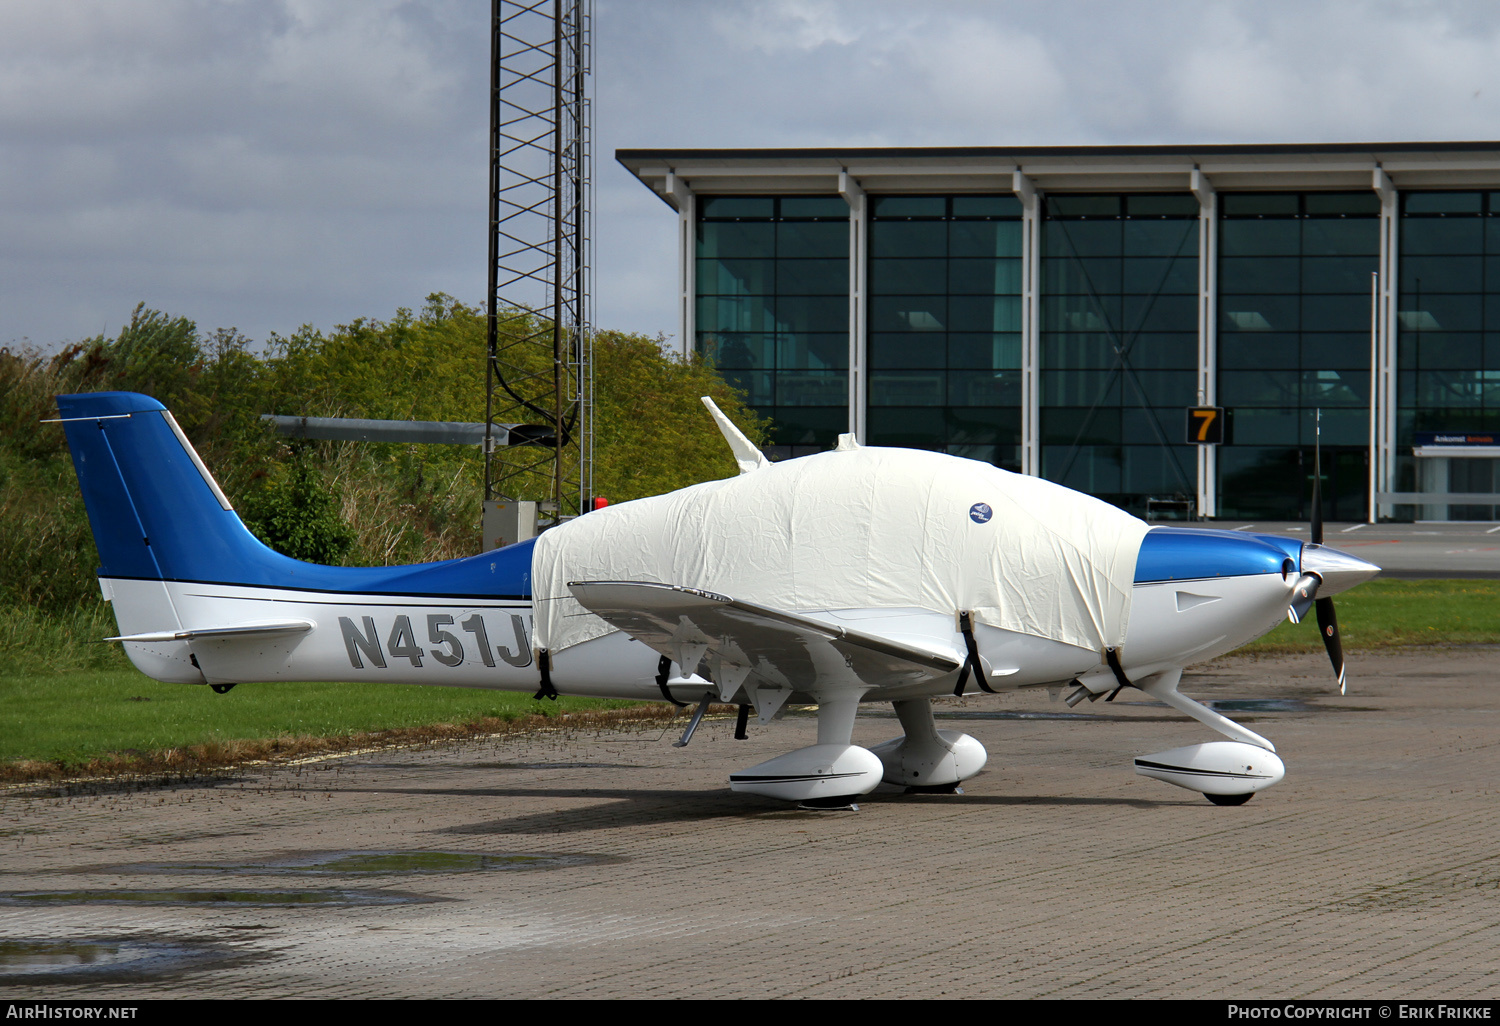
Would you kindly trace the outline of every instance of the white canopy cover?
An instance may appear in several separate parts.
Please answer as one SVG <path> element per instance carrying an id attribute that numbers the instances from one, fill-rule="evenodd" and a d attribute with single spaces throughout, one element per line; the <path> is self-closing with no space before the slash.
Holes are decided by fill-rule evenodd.
<path id="1" fill-rule="evenodd" d="M 1135 563 L 1147 524 L 1109 504 L 1039 478 L 1014 474 L 985 463 L 927 451 L 860 447 L 845 439 L 837 450 L 778 463 L 742 462 L 743 474 L 597 510 L 544 533 L 535 544 L 532 569 L 536 647 L 554 653 L 615 630 L 573 599 L 567 584 L 580 581 L 636 581 L 698 588 L 789 612 L 914 607 L 949 613 L 970 609 L 977 622 L 1099 651 L 1122 643 L 1128 623 Z"/>

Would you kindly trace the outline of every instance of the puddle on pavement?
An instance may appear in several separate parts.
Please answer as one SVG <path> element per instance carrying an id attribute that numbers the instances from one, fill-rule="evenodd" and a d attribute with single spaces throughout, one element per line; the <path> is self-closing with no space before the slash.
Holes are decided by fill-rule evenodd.
<path id="1" fill-rule="evenodd" d="M 1202 703 L 1215 711 L 1226 713 L 1235 712 L 1246 713 L 1271 712 L 1308 712 L 1317 711 L 1315 707 L 1300 699 L 1290 698 L 1281 699 L 1237 700 L 1207 700 Z"/>
<path id="2" fill-rule="evenodd" d="M 163 873 L 219 873 L 289 875 L 422 875 L 507 870 L 541 870 L 593 864 L 613 860 L 606 856 L 582 854 L 530 853 L 481 853 L 434 851 L 343 851 L 300 854 L 254 862 L 182 863 L 144 863 L 110 867 L 115 872 Z"/>
<path id="3" fill-rule="evenodd" d="M 216 963 L 238 957 L 226 949 L 205 943 L 184 941 L 82 939 L 76 940 L 18 939 L 0 941 L 0 985 L 112 978 L 136 979 L 184 970 L 206 963 Z"/>
<path id="4" fill-rule="evenodd" d="M 255 907 L 320 906 L 361 907 L 431 902 L 439 899 L 419 895 L 377 890 L 165 890 L 120 889 L 116 890 L 43 891 L 0 892 L 0 906 L 31 906 L 91 904 L 130 905 L 205 905 L 217 907 Z"/>

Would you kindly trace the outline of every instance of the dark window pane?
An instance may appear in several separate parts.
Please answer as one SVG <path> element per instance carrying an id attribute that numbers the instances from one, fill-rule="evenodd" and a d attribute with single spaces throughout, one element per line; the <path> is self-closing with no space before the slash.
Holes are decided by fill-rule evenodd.
<path id="1" fill-rule="evenodd" d="M 1253 333 L 1221 333 L 1219 337 L 1219 368 L 1224 369 L 1293 369 L 1299 367 L 1299 336 L 1294 333 L 1257 332 Z"/>
<path id="2" fill-rule="evenodd" d="M 947 198 L 938 196 L 878 196 L 872 198 L 871 215 L 875 218 L 910 217 L 941 218 L 947 214 Z"/>
<path id="3" fill-rule="evenodd" d="M 775 353 L 775 343 L 772 337 L 760 334 L 707 334 L 702 337 L 700 351 L 722 369 L 758 368 L 769 369 L 774 367 Z"/>
<path id="4" fill-rule="evenodd" d="M 1483 193 L 1426 192 L 1403 192 L 1402 197 L 1402 205 L 1404 213 L 1479 213 L 1483 208 Z"/>
<path id="5" fill-rule="evenodd" d="M 1131 336 L 1141 332 L 1197 330 L 1197 295 L 1128 295 L 1123 298 L 1123 334 Z"/>
<path id="6" fill-rule="evenodd" d="M 1196 397 L 1196 370 L 1142 370 L 1133 368 L 1123 376 L 1124 380 L 1123 396 L 1126 404 L 1137 406 L 1177 406 L 1186 407 L 1194 404 Z M 1145 441 L 1137 438 L 1131 441 Z"/>
<path id="7" fill-rule="evenodd" d="M 1198 264 L 1195 256 L 1191 258 L 1181 257 L 1176 258 L 1138 257 L 1123 261 L 1122 290 L 1126 292 L 1177 294 L 1198 294 Z"/>
<path id="8" fill-rule="evenodd" d="M 949 402 L 954 405 L 977 406 L 1007 406 L 1019 404 L 1022 400 L 1020 374 L 1018 370 L 996 371 L 963 370 L 949 372 Z"/>
<path id="9" fill-rule="evenodd" d="M 867 352 L 870 367 L 875 370 L 922 368 L 942 368 L 947 366 L 945 350 L 945 336 L 940 333 L 872 333 L 867 340 Z"/>
<path id="10" fill-rule="evenodd" d="M 1015 295 L 1020 293 L 1021 260 L 1017 259 L 961 259 L 948 261 L 948 278 L 950 290 L 955 293 L 996 295 Z"/>
<path id="11" fill-rule="evenodd" d="M 948 411 L 948 438 L 950 444 L 978 444 L 987 442 L 1011 445 L 1019 444 L 1021 427 L 1021 413 L 1019 405 L 1004 406 L 987 406 L 976 408 L 955 407 Z"/>
<path id="12" fill-rule="evenodd" d="M 1196 456 L 1191 447 L 1184 445 L 1165 447 L 1158 444 L 1153 446 L 1127 445 L 1122 448 L 1122 476 L 1121 491 L 1128 495 L 1149 496 L 1163 498 L 1175 495 L 1193 495 L 1196 491 Z"/>
<path id="13" fill-rule="evenodd" d="M 1288 370 L 1246 370 L 1242 371 L 1221 371 L 1219 375 L 1218 403 L 1225 406 L 1250 406 L 1297 407 L 1300 403 L 1300 373 Z"/>
<path id="14" fill-rule="evenodd" d="M 1218 285 L 1220 292 L 1241 293 L 1294 293 L 1300 290 L 1300 260 L 1295 257 L 1278 257 L 1250 256 L 1246 257 L 1224 257 L 1220 262 Z"/>
<path id="15" fill-rule="evenodd" d="M 867 438 L 870 445 L 939 449 L 946 443 L 943 410 L 929 407 L 886 407 L 870 409 L 867 424 Z"/>
<path id="16" fill-rule="evenodd" d="M 1197 369 L 1197 330 L 1177 332 L 1143 332 L 1134 336 L 1130 343 L 1129 358 L 1131 365 L 1139 369 Z"/>
<path id="17" fill-rule="evenodd" d="M 1121 298 L 1117 295 L 1080 295 L 1076 296 L 1044 296 L 1041 305 L 1041 327 L 1043 331 L 1100 332 L 1117 336 L 1121 319 Z"/>
<path id="18" fill-rule="evenodd" d="M 822 334 L 804 333 L 777 336 L 777 366 L 781 369 L 808 369 L 817 370 L 846 368 L 848 364 L 848 334 L 826 333 Z"/>
<path id="19" fill-rule="evenodd" d="M 942 406 L 947 402 L 945 373 L 941 371 L 913 371 L 879 370 L 870 372 L 868 402 L 870 406 Z"/>
<path id="20" fill-rule="evenodd" d="M 698 197 L 699 216 L 703 218 L 757 218 L 770 219 L 774 213 L 775 200 L 771 197 Z"/>
<path id="21" fill-rule="evenodd" d="M 1110 408 L 1110 415 L 1117 417 L 1121 399 L 1120 376 L 1118 370 L 1062 370 L 1044 369 L 1040 376 L 1040 389 L 1043 407 L 1094 406 Z"/>
<path id="22" fill-rule="evenodd" d="M 775 264 L 769 260 L 721 257 L 717 259 L 701 259 L 697 261 L 697 290 L 700 295 L 770 295 L 774 290 Z"/>
<path id="23" fill-rule="evenodd" d="M 1401 295 L 1414 297 L 1436 293 L 1475 293 L 1484 291 L 1483 268 L 1485 260 L 1476 256 L 1404 256 L 1400 261 Z M 1413 306 L 1420 306 L 1420 302 L 1414 302 Z"/>
<path id="24" fill-rule="evenodd" d="M 1244 445 L 1295 445 L 1298 441 L 1298 429 L 1299 411 L 1294 408 L 1264 408 L 1238 407 L 1233 410 L 1233 444 L 1237 446 Z"/>
<path id="25" fill-rule="evenodd" d="M 949 367 L 1016 370 L 1021 366 L 1021 339 L 1018 333 L 987 333 L 969 334 L 965 333 L 948 335 Z"/>
<path id="26" fill-rule="evenodd" d="M 1041 363 L 1044 368 L 1073 369 L 1105 369 L 1115 366 L 1118 362 L 1115 339 L 1108 334 L 1100 332 L 1093 333 L 1073 332 L 1067 333 L 1043 332 L 1040 337 Z"/>
<path id="27" fill-rule="evenodd" d="M 847 403 L 847 376 L 845 371 L 777 371 L 776 377 L 777 406 L 832 406 L 838 403 Z"/>
<path id="28" fill-rule="evenodd" d="M 1201 210 L 1198 201 L 1192 194 L 1136 194 L 1125 197 L 1127 214 L 1133 217 L 1146 216 L 1165 216 L 1196 218 Z"/>
<path id="29" fill-rule="evenodd" d="M 1114 217 L 1122 214 L 1122 197 L 1113 195 L 1099 196 L 1079 196 L 1053 195 L 1045 199 L 1045 216 L 1049 218 L 1106 217 Z"/>
<path id="30" fill-rule="evenodd" d="M 1122 261 L 1116 257 L 1080 258 L 1065 256 L 1044 258 L 1042 262 L 1042 290 L 1044 295 L 1065 295 L 1114 294 L 1121 291 L 1122 279 Z"/>
<path id="31" fill-rule="evenodd" d="M 1351 332 L 1366 331 L 1370 330 L 1372 311 L 1368 295 L 1304 295 L 1301 300 L 1301 326 L 1304 331 L 1340 331 Z"/>
<path id="32" fill-rule="evenodd" d="M 876 296 L 870 300 L 869 312 L 870 330 L 881 332 L 940 332 L 946 330 L 948 318 L 947 311 L 947 298 L 943 296 Z"/>
<path id="33" fill-rule="evenodd" d="M 1316 219 L 1310 218 L 1303 221 L 1303 253 L 1310 256 L 1322 255 L 1379 254 L 1379 221 L 1372 219 Z"/>
<path id="34" fill-rule="evenodd" d="M 1347 193 L 1307 193 L 1304 197 L 1304 212 L 1310 217 L 1335 214 L 1361 214 L 1371 218 L 1380 214 L 1380 199 L 1372 190 Z"/>
<path id="35" fill-rule="evenodd" d="M 1484 312 L 1478 296 L 1422 295 L 1419 299 L 1416 295 L 1400 297 L 1398 319 L 1402 329 L 1421 331 L 1481 331 Z"/>
<path id="36" fill-rule="evenodd" d="M 1043 251 L 1046 256 L 1118 256 L 1122 251 L 1123 221 L 1048 221 L 1044 223 Z"/>
<path id="37" fill-rule="evenodd" d="M 950 255 L 957 257 L 1021 257 L 1021 223 L 1016 221 L 967 222 L 956 221 L 949 224 Z"/>
<path id="38" fill-rule="evenodd" d="M 836 443 L 838 435 L 848 430 L 847 404 L 820 408 L 812 407 L 776 407 L 769 411 L 773 421 L 772 445 L 803 445 L 827 448 Z"/>
<path id="39" fill-rule="evenodd" d="M 1338 370 L 1305 370 L 1302 376 L 1302 402 L 1305 412 L 1310 412 L 1308 408 L 1327 408 L 1333 406 L 1356 406 L 1369 407 L 1369 377 L 1367 369 L 1362 371 Z"/>
<path id="40" fill-rule="evenodd" d="M 1399 232 L 1400 246 L 1402 254 L 1457 254 L 1482 252 L 1486 222 L 1476 218 L 1407 218 L 1401 220 Z"/>
<path id="41" fill-rule="evenodd" d="M 992 196 L 954 196 L 952 202 L 952 214 L 955 218 L 970 217 L 1001 217 L 1020 218 L 1022 214 L 1022 205 L 1019 199 L 1012 194 Z"/>
<path id="42" fill-rule="evenodd" d="M 941 295 L 948 291 L 948 262 L 940 258 L 914 259 L 875 258 L 869 262 L 869 288 L 874 295 L 908 294 L 920 294 Z"/>
<path id="43" fill-rule="evenodd" d="M 700 296 L 697 303 L 696 326 L 699 331 L 720 333 L 729 332 L 775 332 L 777 325 L 768 304 L 774 299 L 770 296 L 730 297 Z"/>
<path id="44" fill-rule="evenodd" d="M 841 196 L 788 196 L 780 198 L 780 217 L 789 218 L 848 219 L 849 209 L 847 202 Z"/>
<path id="45" fill-rule="evenodd" d="M 779 331 L 838 332 L 848 332 L 849 301 L 846 295 L 830 297 L 777 296 L 776 313 Z"/>
<path id="46" fill-rule="evenodd" d="M 1196 255 L 1198 247 L 1196 219 L 1184 220 L 1130 220 L 1123 223 L 1123 253 L 1128 256 L 1171 256 Z"/>
<path id="47" fill-rule="evenodd" d="M 720 375 L 732 387 L 745 393 L 747 403 L 753 406 L 765 406 L 774 404 L 773 372 L 764 370 L 720 368 Z"/>
<path id="48" fill-rule="evenodd" d="M 777 291 L 783 294 L 834 294 L 847 299 L 849 284 L 848 259 L 805 259 L 801 260 L 778 260 L 777 265 Z"/>
<path id="49" fill-rule="evenodd" d="M 957 332 L 1019 332 L 1021 327 L 1021 299 L 1017 296 L 963 296 L 955 295 L 949 298 L 949 330 Z"/>
<path id="50" fill-rule="evenodd" d="M 1296 216 L 1300 210 L 1299 196 L 1293 193 L 1247 193 L 1243 194 L 1221 194 L 1218 199 L 1219 208 L 1223 217 L 1284 216 Z"/>
<path id="51" fill-rule="evenodd" d="M 1219 239 L 1219 253 L 1224 256 L 1252 256 L 1299 255 L 1301 251 L 1301 221 L 1289 219 L 1285 220 L 1226 220 L 1220 224 Z"/>
<path id="52" fill-rule="evenodd" d="M 1461 370 L 1423 370 L 1416 373 L 1416 389 L 1418 401 L 1422 406 L 1451 408 L 1476 407 L 1483 405 L 1486 380 L 1478 372 Z"/>
<path id="53" fill-rule="evenodd" d="M 777 225 L 777 257 L 842 257 L 847 259 L 850 242 L 850 229 L 846 222 L 782 222 Z"/>
<path id="54" fill-rule="evenodd" d="M 775 256 L 775 224 L 768 222 L 700 222 L 697 231 L 698 239 L 697 256 L 702 257 L 730 257 L 769 258 Z"/>
<path id="55" fill-rule="evenodd" d="M 925 222 L 887 222 L 870 225 L 870 247 L 872 255 L 878 257 L 887 256 L 901 258 L 930 257 L 943 257 L 947 255 L 947 225 L 940 221 Z"/>
<path id="56" fill-rule="evenodd" d="M 1473 369 L 1484 365 L 1482 336 L 1477 333 L 1462 333 L 1430 332 L 1419 335 L 1417 344 L 1411 348 L 1422 369 Z"/>
<path id="57" fill-rule="evenodd" d="M 1065 446 L 1099 444 L 1117 444 L 1121 438 L 1119 408 L 1090 409 L 1085 407 L 1064 408 L 1041 409 L 1041 431 L 1043 444 Z"/>
<path id="58" fill-rule="evenodd" d="M 1118 445 L 1085 445 L 1075 448 L 1043 446 L 1043 476 L 1076 490 L 1095 495 L 1116 493 L 1120 491 L 1122 454 Z"/>
<path id="59" fill-rule="evenodd" d="M 1370 295 L 1373 275 L 1377 268 L 1377 258 L 1373 256 L 1337 257 L 1308 256 L 1302 260 L 1302 291 L 1309 293 L 1344 293 Z"/>
<path id="60" fill-rule="evenodd" d="M 1219 332 L 1244 332 L 1297 331 L 1300 326 L 1300 310 L 1299 297 L 1295 295 L 1286 296 L 1260 295 L 1240 296 L 1221 294 L 1220 302 Z"/>
<path id="61" fill-rule="evenodd" d="M 1302 338 L 1301 366 L 1308 369 L 1324 368 L 1368 371 L 1370 364 L 1370 333 L 1305 333 Z"/>

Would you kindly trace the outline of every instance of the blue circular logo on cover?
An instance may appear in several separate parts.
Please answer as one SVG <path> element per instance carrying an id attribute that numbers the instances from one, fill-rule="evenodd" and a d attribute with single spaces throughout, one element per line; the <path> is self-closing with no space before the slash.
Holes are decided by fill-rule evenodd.
<path id="1" fill-rule="evenodd" d="M 981 502 L 975 504 L 970 508 L 969 513 L 970 518 L 975 522 L 981 524 L 986 523 L 993 517 L 993 510 L 989 505 Z"/>

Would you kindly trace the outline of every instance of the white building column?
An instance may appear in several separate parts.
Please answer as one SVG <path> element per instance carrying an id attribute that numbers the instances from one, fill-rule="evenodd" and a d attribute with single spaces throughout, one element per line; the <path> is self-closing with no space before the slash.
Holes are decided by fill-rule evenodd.
<path id="1" fill-rule="evenodd" d="M 1378 164 L 1373 170 L 1372 187 L 1381 201 L 1378 306 L 1375 325 L 1376 343 L 1375 385 L 1376 433 L 1372 447 L 1374 458 L 1370 471 L 1374 478 L 1374 494 L 1395 491 L 1395 463 L 1397 399 L 1397 305 L 1399 274 L 1399 194 L 1386 172 Z M 1392 503 L 1377 501 L 1371 518 L 1393 515 Z"/>
<path id="2" fill-rule="evenodd" d="M 1197 388 L 1199 405 L 1217 406 L 1217 244 L 1218 226 L 1216 189 L 1196 166 L 1190 174 L 1190 189 L 1199 202 L 1198 307 L 1198 371 Z M 1205 518 L 1217 516 L 1217 445 L 1197 445 L 1197 513 Z"/>
<path id="3" fill-rule="evenodd" d="M 695 340 L 696 284 L 696 195 L 675 172 L 668 171 L 662 191 L 678 212 L 679 249 L 679 298 L 682 354 L 685 360 L 693 350 Z"/>
<path id="4" fill-rule="evenodd" d="M 865 443 L 867 403 L 866 368 L 867 338 L 866 282 L 867 274 L 868 204 L 866 194 L 857 181 L 842 169 L 839 175 L 839 192 L 849 205 L 849 352 L 848 381 L 848 430 L 861 445 Z"/>
<path id="5" fill-rule="evenodd" d="M 1034 476 L 1041 476 L 1040 429 L 1040 376 L 1040 193 L 1027 175 L 1016 169 L 1012 176 L 1012 190 L 1022 203 L 1023 213 L 1022 226 L 1021 303 L 1021 370 L 1022 398 L 1021 465 L 1022 473 Z"/>

